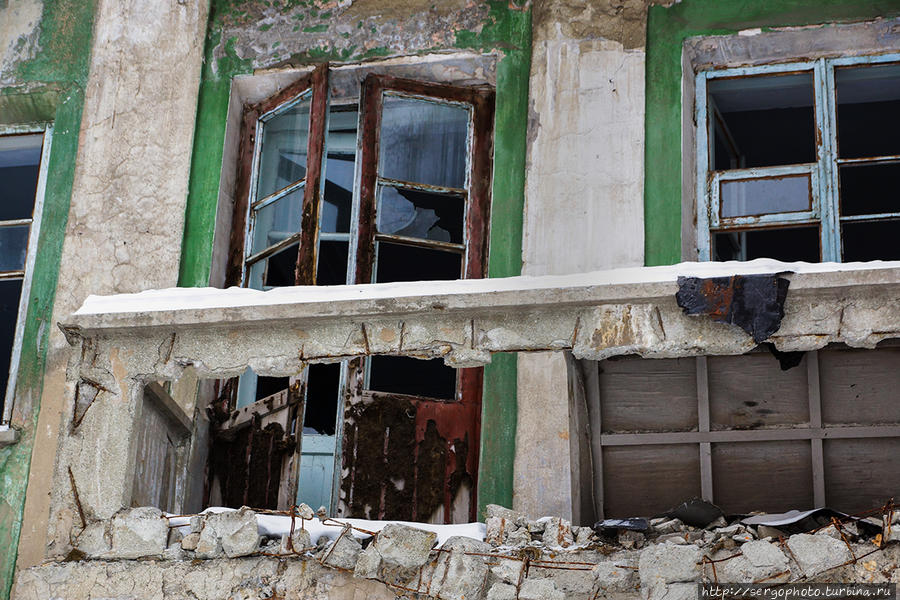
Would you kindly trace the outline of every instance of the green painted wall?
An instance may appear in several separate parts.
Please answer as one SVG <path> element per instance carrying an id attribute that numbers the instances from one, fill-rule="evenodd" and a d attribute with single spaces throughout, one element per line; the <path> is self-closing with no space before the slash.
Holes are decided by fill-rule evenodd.
<path id="1" fill-rule="evenodd" d="M 748 28 L 767 28 L 839 22 L 861 21 L 900 14 L 900 3 L 896 0 L 683 0 L 669 7 L 651 6 L 648 15 L 646 64 L 645 217 L 645 264 L 650 265 L 672 264 L 681 261 L 681 149 L 682 75 L 681 68 L 682 46 L 685 39 L 695 36 L 732 34 Z"/>
<path id="2" fill-rule="evenodd" d="M 304 52 L 280 57 L 273 42 L 270 59 L 273 64 L 308 64 L 315 61 L 352 62 L 374 57 L 423 53 L 450 49 L 499 50 L 503 53 L 498 65 L 497 82 L 494 170 L 489 277 L 519 276 L 521 269 L 522 227 L 524 200 L 526 135 L 531 44 L 531 11 L 506 0 L 487 0 L 485 18 L 478 26 L 456 31 L 452 44 L 409 50 L 400 36 L 371 47 L 355 42 L 360 36 L 355 30 L 367 31 L 380 40 L 377 18 L 363 17 L 354 25 L 354 34 L 328 31 L 334 24 L 330 14 L 318 12 L 311 1 L 284 1 L 280 3 L 309 34 L 324 34 L 328 45 L 317 45 Z M 238 74 L 250 73 L 255 66 L 267 66 L 261 57 L 239 57 L 235 49 L 237 38 L 223 39 L 223 31 L 234 31 L 235 23 L 246 23 L 248 37 L 268 31 L 269 25 L 256 26 L 253 19 L 261 17 L 259 3 L 230 0 L 212 0 L 212 4 L 197 116 L 179 286 L 205 286 L 209 284 L 216 210 L 231 79 Z M 511 506 L 516 422 L 516 355 L 498 355 L 485 371 L 482 427 L 479 484 L 479 508 L 491 502 Z"/>
<path id="3" fill-rule="evenodd" d="M 16 394 L 16 409 L 24 414 L 24 422 L 13 421 L 13 425 L 21 428 L 19 443 L 0 449 L 0 549 L 0 598 L 8 598 L 13 577 L 35 430 L 38 418 L 49 332 L 54 325 L 51 318 L 59 271 L 63 239 L 70 201 L 89 63 L 94 5 L 94 0 L 45 0 L 39 27 L 40 50 L 36 56 L 17 65 L 14 83 L 0 89 L 0 121 L 2 125 L 53 122 L 54 127 L 39 241 L 30 294 Z"/>

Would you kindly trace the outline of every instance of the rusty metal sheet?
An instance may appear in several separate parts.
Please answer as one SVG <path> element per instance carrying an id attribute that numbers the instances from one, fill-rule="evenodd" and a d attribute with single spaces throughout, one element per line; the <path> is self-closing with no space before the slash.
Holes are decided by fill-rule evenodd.
<path id="1" fill-rule="evenodd" d="M 689 315 L 707 315 L 716 321 L 732 324 L 740 327 L 753 337 L 754 341 L 761 343 L 778 330 L 784 315 L 784 304 L 787 296 L 789 281 L 778 274 L 766 274 L 762 275 L 737 275 L 729 277 L 704 278 L 690 277 L 678 277 L 677 283 L 679 289 L 676 295 L 677 304 Z"/>

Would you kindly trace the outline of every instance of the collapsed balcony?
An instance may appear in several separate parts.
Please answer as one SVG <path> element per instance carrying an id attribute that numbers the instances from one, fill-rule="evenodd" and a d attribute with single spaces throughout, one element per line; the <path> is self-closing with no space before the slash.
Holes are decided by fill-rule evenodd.
<path id="1" fill-rule="evenodd" d="M 814 351 L 833 344 L 872 349 L 900 335 L 900 263 L 805 264 L 760 260 L 747 263 L 710 263 L 627 269 L 577 275 L 355 286 L 283 288 L 265 292 L 242 289 L 172 289 L 108 297 L 91 297 L 62 327 L 74 348 L 68 374 L 71 401 L 68 433 L 61 438 L 51 513 L 52 556 L 68 553 L 72 535 L 92 521 L 108 519 L 122 507 L 149 503 L 174 512 L 198 510 L 211 493 L 202 489 L 210 434 L 204 402 L 216 396 L 207 383 L 195 381 L 237 377 L 249 367 L 260 376 L 284 377 L 301 373 L 307 365 L 377 355 L 441 358 L 455 368 L 485 365 L 499 352 L 564 352 L 581 361 L 599 361 L 622 355 L 662 358 L 744 355 L 765 341 L 776 354 Z M 587 470 L 573 468 L 568 477 L 592 479 L 589 464 L 601 464 L 602 435 L 578 435 L 568 442 Z M 153 413 L 171 448 L 159 450 L 164 474 L 146 468 L 145 453 L 153 451 L 145 416 Z M 264 419 L 278 408 L 271 399 L 231 413 L 227 419 L 244 422 Z M 777 292 L 763 303 L 739 282 L 764 274 Z M 708 471 L 702 449 L 722 435 L 701 423 L 692 434 L 701 446 L 701 470 Z M 590 406 L 588 385 L 580 398 L 586 409 L 579 422 L 584 430 L 601 431 Z M 683 294 L 690 282 L 709 300 L 707 308 L 694 304 L 689 316 Z M 460 513 L 445 504 L 440 521 L 472 520 L 473 502 Z M 863 427 L 862 437 L 900 437 L 893 427 Z M 541 453 L 520 430 L 516 453 Z M 279 508 L 292 506 L 294 489 L 276 493 Z M 820 424 L 807 438 L 820 442 L 832 434 Z M 340 506 L 351 507 L 352 488 L 341 486 Z M 342 467 L 334 477 L 343 481 L 354 474 Z M 296 477 L 298 460 L 281 466 Z M 712 484 L 704 474 L 703 496 L 711 495 Z M 593 490 L 600 498 L 595 516 L 603 516 L 603 493 Z M 446 460 L 457 459 L 451 439 Z M 446 486 L 448 469 L 434 476 Z M 290 450 L 300 456 L 296 434 Z M 177 390 L 179 382 L 188 380 L 187 392 Z M 419 488 L 433 483 L 424 473 Z M 437 518 L 423 511 L 418 520 Z M 734 315 L 750 311 L 746 320 Z"/>

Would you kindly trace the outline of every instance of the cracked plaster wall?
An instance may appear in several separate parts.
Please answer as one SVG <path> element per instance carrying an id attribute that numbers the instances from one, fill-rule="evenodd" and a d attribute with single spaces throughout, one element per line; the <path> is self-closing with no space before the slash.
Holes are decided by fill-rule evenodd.
<path id="1" fill-rule="evenodd" d="M 573 273 L 643 264 L 644 47 L 648 0 L 551 0 L 535 3 L 528 135 L 529 139 L 523 248 L 523 274 L 533 275 Z M 527 512 L 549 504 L 555 512 L 572 519 L 576 500 L 573 496 L 570 444 L 579 436 L 569 430 L 571 402 L 564 359 L 550 353 L 519 356 L 517 446 L 514 481 L 514 507 Z M 526 450 L 533 447 L 548 448 L 539 456 Z"/>
<path id="2" fill-rule="evenodd" d="M 39 50 L 40 22 L 44 3 L 40 0 L 9 0 L 0 4 L 0 86 L 13 85 L 20 82 L 15 69 L 19 64 L 35 56 Z"/>
<path id="3" fill-rule="evenodd" d="M 333 59 L 366 58 L 390 55 L 412 55 L 436 48 L 453 48 L 460 32 L 479 32 L 490 14 L 489 2 L 474 3 L 467 0 L 396 0 L 377 2 L 358 0 L 282 0 L 269 3 L 251 1 L 239 2 L 218 11 L 221 22 L 221 36 L 212 53 L 216 61 L 230 54 L 243 61 L 248 61 L 253 69 L 275 66 L 302 65 L 328 57 Z"/>
<path id="4" fill-rule="evenodd" d="M 173 286 L 177 283 L 189 165 L 207 13 L 205 1 L 161 2 L 154 0 L 101 1 L 97 5 L 94 24 L 94 38 L 73 188 L 52 322 L 62 321 L 90 294 L 105 294 Z M 71 415 L 71 398 L 65 383 L 65 365 L 69 354 L 63 335 L 54 327 L 51 331 L 40 412 L 28 489 L 18 563 L 20 569 L 37 563 L 45 556 L 49 518 L 50 540 L 59 535 L 67 541 L 72 514 L 50 514 L 51 497 L 47 493 L 53 479 L 68 481 L 65 460 L 56 461 L 58 437 Z"/>

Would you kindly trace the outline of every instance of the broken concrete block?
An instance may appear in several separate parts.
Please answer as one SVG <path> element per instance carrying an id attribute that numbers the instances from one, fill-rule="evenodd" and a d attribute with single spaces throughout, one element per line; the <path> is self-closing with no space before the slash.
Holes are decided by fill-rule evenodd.
<path id="1" fill-rule="evenodd" d="M 111 548 L 111 541 L 107 525 L 109 524 L 104 521 L 97 521 L 88 524 L 77 537 L 74 545 L 77 550 L 81 552 L 88 558 L 101 558 L 107 556 Z"/>
<path id="2" fill-rule="evenodd" d="M 825 535 L 796 534 L 788 539 L 787 544 L 796 562 L 805 576 L 811 577 L 843 564 L 852 558 L 848 547 L 844 542 Z"/>
<path id="3" fill-rule="evenodd" d="M 374 579 L 378 578 L 378 573 L 381 562 L 381 556 L 373 544 L 360 552 L 357 562 L 354 568 L 354 576 L 369 579 Z"/>
<path id="4" fill-rule="evenodd" d="M 498 517 L 504 519 L 510 523 L 514 523 L 518 526 L 522 526 L 527 524 L 527 517 L 524 513 L 507 508 L 494 504 L 488 504 L 485 509 L 485 518 L 489 519 L 493 517 Z"/>
<path id="5" fill-rule="evenodd" d="M 239 511 L 231 511 L 207 515 L 195 552 L 198 558 L 214 558 L 223 554 L 229 558 L 249 555 L 257 551 L 260 539 L 255 512 L 243 506 Z"/>
<path id="6" fill-rule="evenodd" d="M 205 515 L 195 515 L 190 517 L 190 533 L 200 533 L 202 529 L 205 518 Z"/>
<path id="7" fill-rule="evenodd" d="M 293 533 L 293 537 L 289 534 L 283 534 L 281 540 L 279 551 L 283 553 L 298 552 L 302 552 L 309 548 L 313 547 L 311 536 L 308 530 L 301 528 L 296 528 Z M 290 538 L 291 544 L 287 544 Z"/>
<path id="8" fill-rule="evenodd" d="M 649 588 L 641 587 L 641 597 L 645 600 L 696 600 L 697 596 L 697 584 L 693 583 L 678 583 L 666 584 L 659 582 Z"/>
<path id="9" fill-rule="evenodd" d="M 315 518 L 315 514 L 311 508 L 311 507 L 304 503 L 301 503 L 297 508 L 297 515 L 301 518 L 307 520 L 311 520 Z"/>
<path id="10" fill-rule="evenodd" d="M 110 557 L 128 559 L 160 556 L 167 544 L 169 530 L 168 522 L 160 510 L 152 507 L 142 507 L 121 510 L 113 516 L 110 526 L 111 542 Z"/>
<path id="11" fill-rule="evenodd" d="M 163 560 L 184 560 L 186 555 L 184 551 L 181 546 L 180 541 L 176 541 L 171 543 L 163 552 L 162 555 Z"/>
<path id="12" fill-rule="evenodd" d="M 545 530 L 546 526 L 546 520 L 538 520 L 536 521 L 528 521 L 526 526 L 530 534 L 539 536 L 542 535 Z"/>
<path id="13" fill-rule="evenodd" d="M 522 583 L 519 590 L 518 600 L 565 600 L 565 594 L 558 590 L 552 579 L 546 578 L 526 578 Z"/>
<path id="14" fill-rule="evenodd" d="M 353 537 L 348 525 L 342 534 L 331 544 L 323 550 L 321 562 L 325 565 L 340 568 L 351 570 L 355 568 L 359 556 L 362 550 L 361 543 Z"/>
<path id="15" fill-rule="evenodd" d="M 621 546 L 626 549 L 639 549 L 645 544 L 645 535 L 639 532 L 627 530 L 621 530 L 618 534 L 618 541 Z"/>
<path id="16" fill-rule="evenodd" d="M 506 542 L 507 545 L 517 547 L 526 545 L 531 542 L 531 536 L 526 527 L 519 527 L 519 528 L 511 532 L 507 535 Z"/>
<path id="17" fill-rule="evenodd" d="M 662 518 L 661 522 L 656 523 L 661 519 L 655 519 L 650 522 L 659 534 L 665 534 L 678 532 L 683 529 L 683 523 L 678 519 L 667 519 Z"/>
<path id="18" fill-rule="evenodd" d="M 432 532 L 396 523 L 390 523 L 384 527 L 378 535 L 373 545 L 378 551 L 382 558 L 383 563 L 405 569 L 417 569 L 428 562 L 431 550 L 434 546 L 438 536 Z"/>
<path id="19" fill-rule="evenodd" d="M 592 572 L 595 582 L 591 597 L 596 598 L 605 596 L 611 592 L 621 592 L 632 591 L 638 587 L 637 572 L 633 569 L 623 567 L 616 561 L 606 561 L 597 564 L 592 568 Z"/>
<path id="20" fill-rule="evenodd" d="M 192 532 L 185 536 L 181 541 L 181 545 L 182 549 L 189 551 L 193 551 L 197 548 L 200 537 L 200 532 Z"/>
<path id="21" fill-rule="evenodd" d="M 697 580 L 700 574 L 699 562 L 702 555 L 700 548 L 692 545 L 680 545 L 665 543 L 651 546 L 642 552 L 639 561 L 639 575 L 642 588 L 649 588 L 657 583 L 666 583 L 691 582 Z"/>
<path id="22" fill-rule="evenodd" d="M 448 539 L 441 548 L 450 552 L 441 554 L 431 581 L 440 583 L 429 591 L 436 597 L 448 600 L 463 600 L 481 597 L 488 572 L 488 568 L 483 557 L 466 553 L 484 554 L 490 552 L 491 545 L 469 538 L 456 536 Z"/>
<path id="23" fill-rule="evenodd" d="M 486 528 L 485 537 L 485 541 L 495 548 L 502 545 L 506 542 L 507 528 L 514 525 L 507 522 L 504 518 L 495 516 L 487 517 L 485 524 Z"/>
<path id="24" fill-rule="evenodd" d="M 546 523 L 542 538 L 542 540 L 547 547 L 561 547 L 565 548 L 574 544 L 574 538 L 571 527 L 571 523 L 564 519 L 557 517 L 551 517 Z"/>
<path id="25" fill-rule="evenodd" d="M 749 583 L 764 580 L 769 583 L 776 583 L 787 581 L 790 576 L 789 563 L 788 559 L 779 547 L 769 542 L 759 540 L 747 542 L 741 546 L 741 555 L 716 565 L 719 581 Z"/>
<path id="26" fill-rule="evenodd" d="M 579 527 L 575 536 L 575 544 L 582 546 L 590 543 L 593 536 L 595 532 L 589 527 Z"/>
<path id="27" fill-rule="evenodd" d="M 486 600 L 516 600 L 517 597 L 516 592 L 516 587 L 512 584 L 502 583 L 495 583 L 488 591 L 486 598 Z"/>

